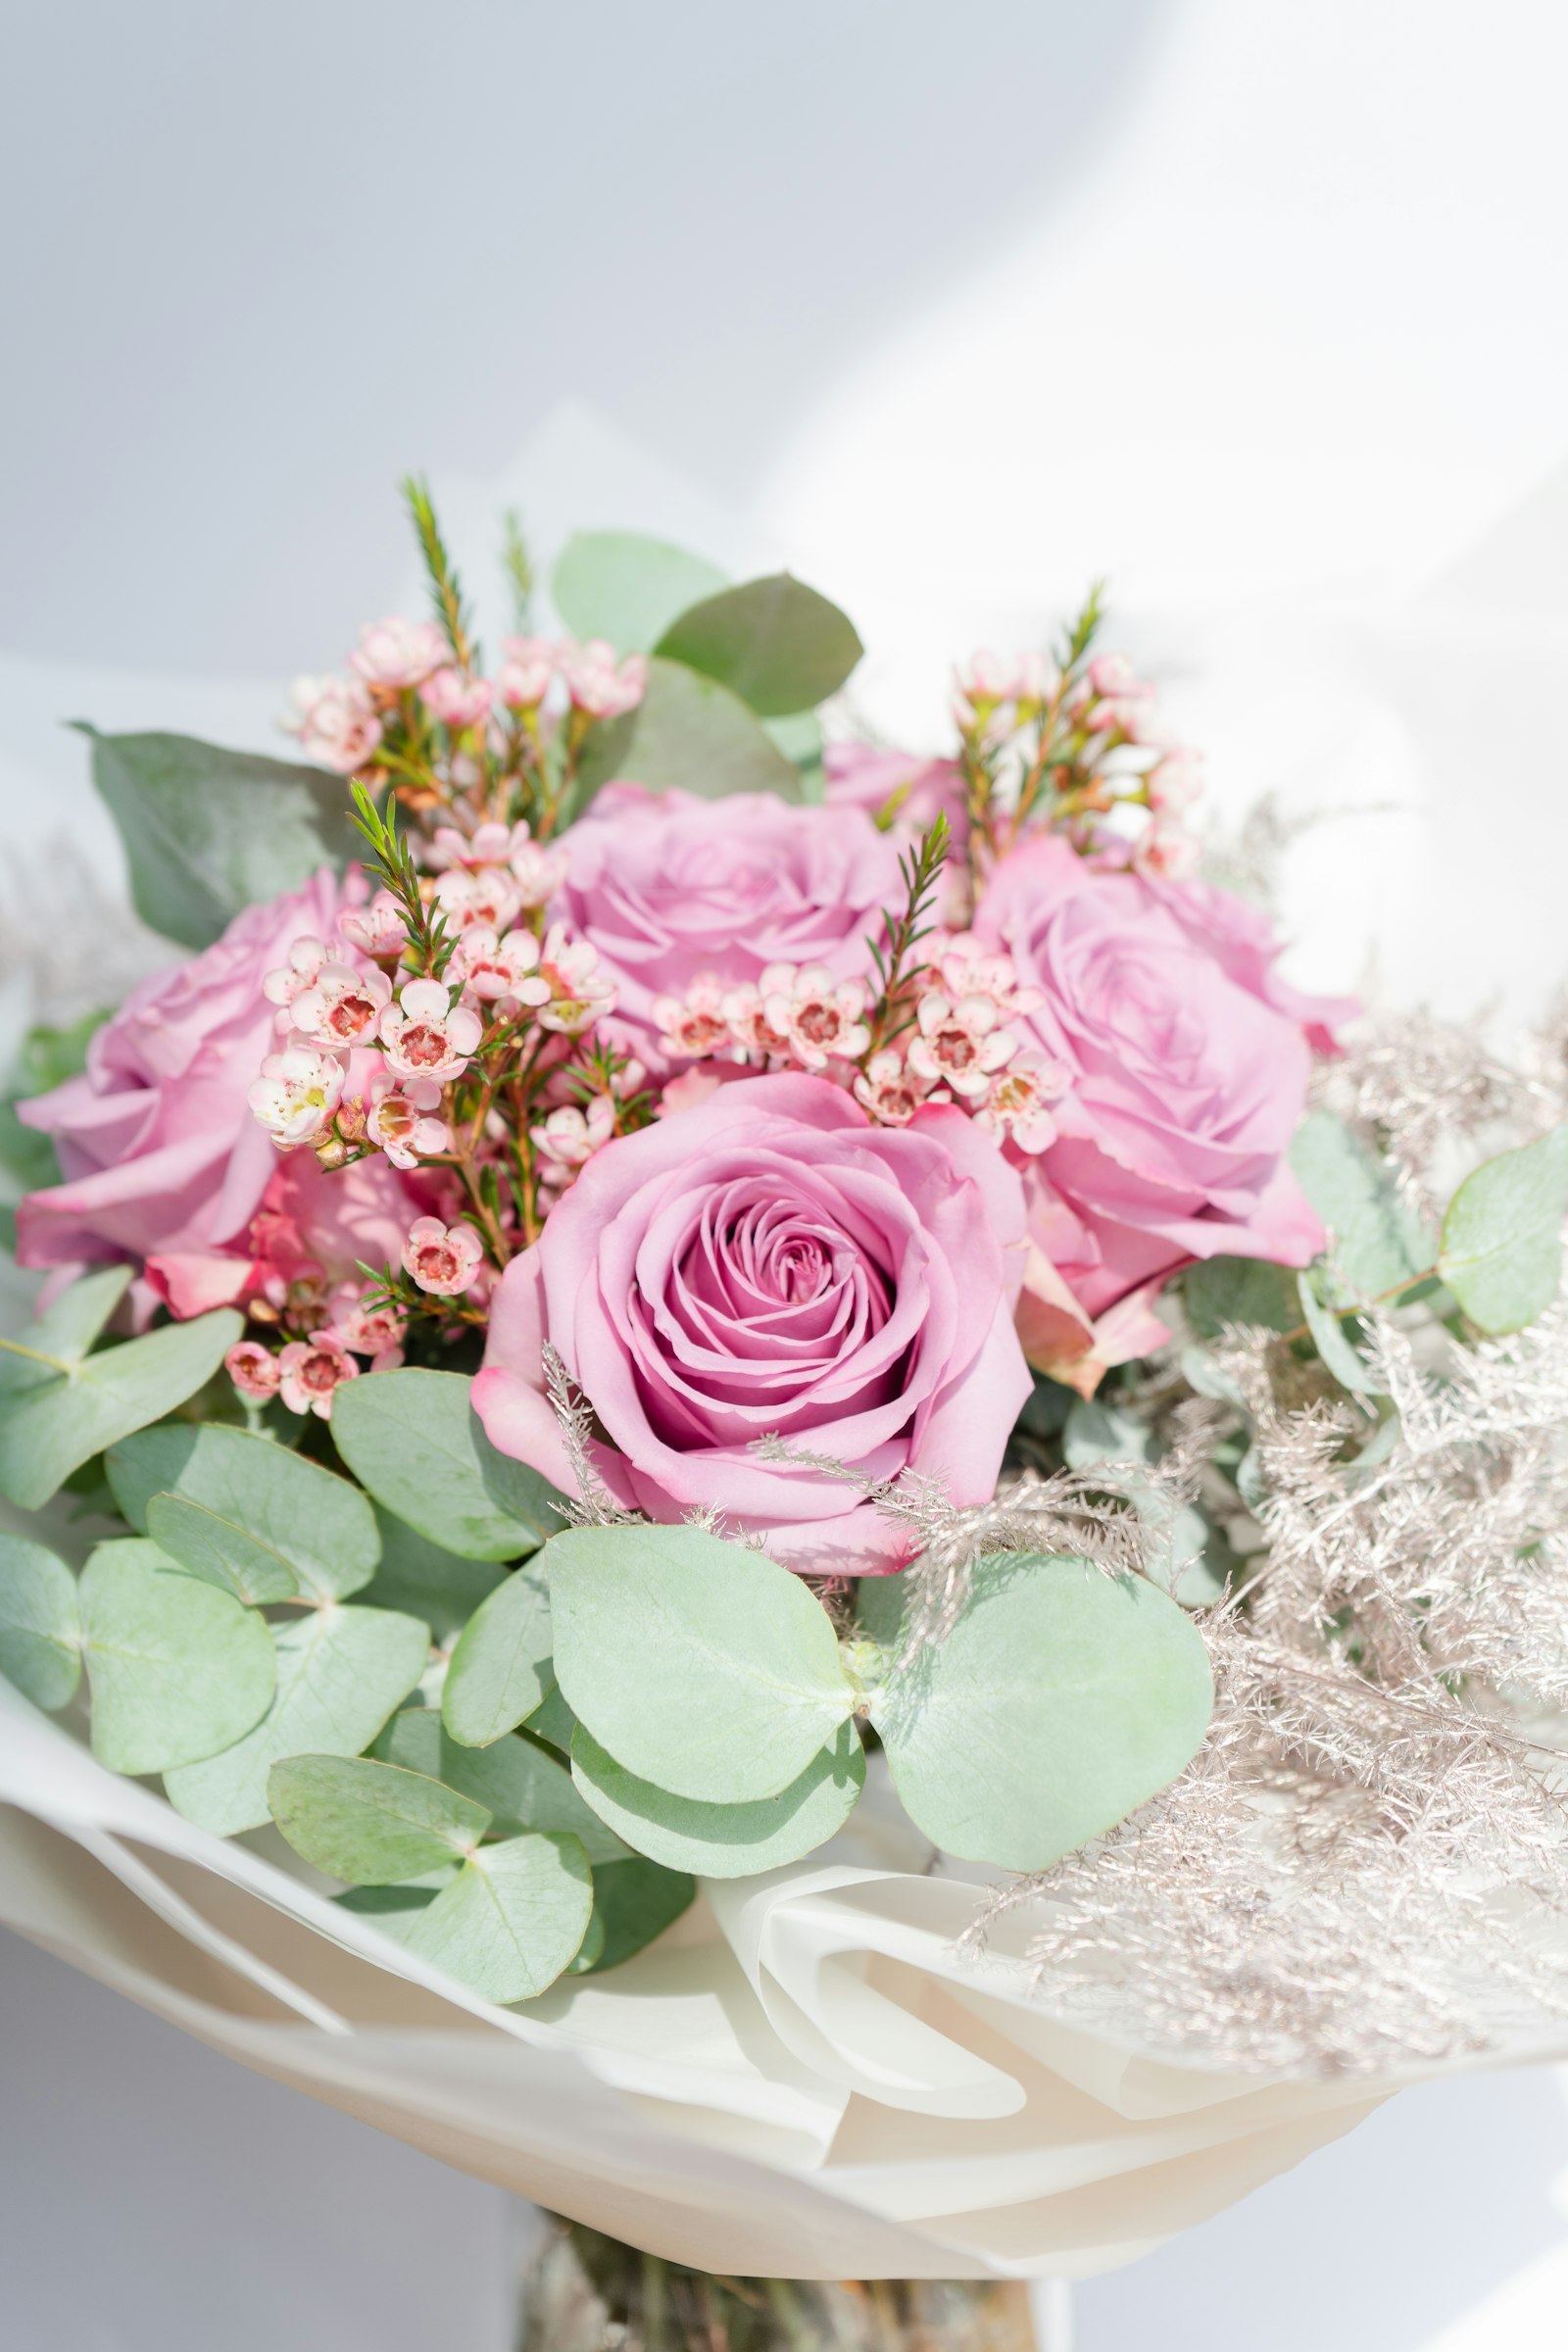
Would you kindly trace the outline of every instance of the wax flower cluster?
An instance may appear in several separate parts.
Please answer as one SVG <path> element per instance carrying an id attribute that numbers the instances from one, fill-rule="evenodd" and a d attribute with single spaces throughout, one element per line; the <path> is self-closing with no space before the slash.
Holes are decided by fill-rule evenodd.
<path id="1" fill-rule="evenodd" d="M 593 795 L 582 761 L 596 730 L 634 714 L 648 686 L 649 662 L 604 644 L 514 633 L 486 672 L 433 513 L 414 484 L 409 499 L 432 581 L 434 619 L 388 618 L 364 628 L 343 676 L 297 681 L 290 725 L 309 759 L 347 777 L 368 857 L 346 890 L 333 936 L 302 935 L 263 983 L 274 1036 L 248 1094 L 251 1111 L 282 1152 L 309 1152 L 328 1173 L 375 1162 L 394 1173 L 406 1210 L 400 1250 L 329 1293 L 306 1277 L 256 1308 L 268 1332 L 235 1348 L 228 1368 L 245 1396 L 325 1416 L 341 1381 L 399 1362 L 413 1322 L 438 1343 L 487 1323 L 493 1290 L 593 1159 L 618 1140 L 702 1102 L 732 1079 L 795 1072 L 841 1088 L 874 1128 L 907 1131 L 930 1112 L 961 1113 L 1016 1166 L 1050 1154 L 1079 1073 L 1057 1046 L 1045 992 L 981 914 L 995 875 L 1031 839 L 1054 835 L 1086 867 L 1177 878 L 1192 861 L 1184 815 L 1198 785 L 1197 761 L 1160 729 L 1151 691 L 1122 656 L 1098 652 L 1099 599 L 1093 597 L 1053 657 L 977 655 L 956 677 L 956 754 L 871 804 L 853 788 L 854 755 L 829 763 L 829 804 L 789 817 L 852 862 L 880 833 L 896 841 L 898 896 L 827 960 L 748 962 L 740 952 L 764 834 L 753 801 L 718 799 L 693 878 L 710 938 L 716 907 L 735 906 L 733 952 L 618 1018 L 615 963 L 573 922 L 576 842 Z"/>

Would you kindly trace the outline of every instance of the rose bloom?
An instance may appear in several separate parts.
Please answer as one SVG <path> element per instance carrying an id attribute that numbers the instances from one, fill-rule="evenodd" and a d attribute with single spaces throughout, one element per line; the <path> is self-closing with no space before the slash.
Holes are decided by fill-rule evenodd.
<path id="1" fill-rule="evenodd" d="M 85 1072 L 19 1108 L 23 1120 L 54 1138 L 66 1182 L 26 1198 L 18 1211 L 18 1257 L 28 1266 L 142 1260 L 153 1287 L 178 1316 L 192 1314 L 237 1296 L 245 1281 L 245 1235 L 279 1165 L 273 1143 L 248 1110 L 247 1093 L 273 1045 L 273 1005 L 262 992 L 265 974 L 287 963 L 296 939 L 332 937 L 342 893 L 325 868 L 303 889 L 242 911 L 212 948 L 141 983 L 89 1045 Z"/>
<path id="2" fill-rule="evenodd" d="M 675 789 L 660 794 L 620 782 L 604 788 L 585 816 L 563 837 L 568 873 L 551 910 L 595 948 L 616 992 L 615 1018 L 639 1054 L 663 1070 L 656 1000 L 684 997 L 691 981 L 709 973 L 728 985 L 755 981 L 772 963 L 825 964 L 837 979 L 857 977 L 871 969 L 865 934 L 876 931 L 881 908 L 904 904 L 898 846 L 856 808 L 794 807 L 770 794 L 737 795 L 713 803 Z"/>
<path id="3" fill-rule="evenodd" d="M 509 1265 L 497 1291 L 474 1404 L 493 1443 L 569 1491 L 574 1483 L 557 1419 L 544 1394 L 543 1346 L 554 1346 L 609 1441 L 592 1446 L 594 1464 L 615 1499 L 665 1524 L 711 1509 L 731 1531 L 760 1535 L 775 1557 L 802 1572 L 869 1574 L 902 1569 L 919 1546 L 909 1533 L 821 1467 L 761 1459 L 754 1441 L 774 1434 L 801 1450 L 838 1458 L 855 1477 L 889 1478 L 906 1469 L 942 1479 L 960 1505 L 989 1499 L 1009 1432 L 1030 1387 L 1012 1320 L 1026 1243 L 1021 1186 L 1000 1152 L 956 1108 L 927 1110 L 903 1131 L 875 1128 L 846 1091 L 815 1077 L 784 1073 L 722 1085 L 700 1106 L 606 1145 L 582 1169 L 532 1247 Z"/>
<path id="4" fill-rule="evenodd" d="M 1053 1266 L 1072 1297 L 1050 1301 L 1065 1313 L 1079 1309 L 1077 1345 L 1063 1329 L 1030 1344 L 1031 1356 L 1054 1371 L 1056 1350 L 1083 1352 L 1089 1320 L 1127 1300 L 1115 1354 L 1095 1348 L 1101 1366 L 1144 1349 L 1160 1332 L 1142 1308 L 1167 1274 L 1191 1259 L 1228 1253 L 1304 1265 L 1323 1247 L 1323 1228 L 1288 1165 L 1287 1152 L 1303 1108 L 1312 1049 L 1351 1007 L 1299 998 L 1272 972 L 1277 944 L 1265 921 L 1225 894 L 1083 859 L 1058 836 L 1033 839 L 998 866 L 975 916 L 976 936 L 1012 953 L 1022 981 L 1041 990 L 1043 1002 L 1016 1023 L 1066 1076 L 1066 1090 L 1052 1106 L 1058 1137 L 1029 1169 L 1031 1235 L 1036 1247 L 1029 1287 L 1044 1298 Z"/>

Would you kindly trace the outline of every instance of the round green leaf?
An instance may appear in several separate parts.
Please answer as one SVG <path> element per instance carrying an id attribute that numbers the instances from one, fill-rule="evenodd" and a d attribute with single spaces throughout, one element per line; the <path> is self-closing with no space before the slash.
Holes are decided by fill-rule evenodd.
<path id="1" fill-rule="evenodd" d="M 1438 1271 L 1469 1318 L 1482 1331 L 1496 1336 L 1523 1328 L 1556 1298 L 1561 1275 L 1561 1230 L 1568 1203 L 1568 1126 L 1567 1122 L 1529 1145 L 1485 1162 L 1460 1185 L 1445 1216 Z"/>
<path id="2" fill-rule="evenodd" d="M 267 1625 L 231 1596 L 183 1573 L 152 1543 L 130 1538 L 100 1544 L 89 1558 L 80 1581 L 79 1601 L 92 1702 L 92 1752 L 108 1767 L 130 1775 L 157 1772 L 206 1759 L 247 1734 L 265 1714 L 274 1691 L 274 1661 Z"/>
<path id="3" fill-rule="evenodd" d="M 451 1737 L 466 1746 L 480 1747 L 508 1733 L 535 1711 L 554 1685 L 553 1639 L 548 1588 L 542 1575 L 519 1568 L 477 1608 L 454 1649 L 442 1693 L 442 1715 Z"/>
<path id="4" fill-rule="evenodd" d="M 775 1796 L 735 1805 L 702 1802 L 673 1795 L 622 1770 L 580 1724 L 572 1742 L 572 1778 L 591 1805 L 630 1847 L 670 1869 L 714 1878 L 750 1876 L 798 1860 L 836 1834 L 858 1802 L 866 1776 L 863 1749 L 853 1724 L 844 1723 L 833 1740 L 792 1784 Z"/>
<path id="5" fill-rule="evenodd" d="M 593 1866 L 624 1857 L 627 1848 L 582 1799 L 566 1767 L 529 1740 L 509 1734 L 483 1747 L 462 1746 L 448 1736 L 436 1709 L 413 1707 L 396 1714 L 380 1732 L 371 1751 L 376 1757 L 439 1781 L 488 1809 L 495 1836 L 503 1838 L 530 1830 L 578 1836 Z"/>
<path id="6" fill-rule="evenodd" d="M 208 1761 L 166 1773 L 166 1790 L 176 1809 L 200 1826 L 225 1837 L 262 1826 L 269 1820 L 268 1786 L 271 1765 L 290 1755 L 326 1753 L 353 1756 L 364 1750 L 421 1675 L 428 1655 L 428 1631 L 421 1622 L 392 1611 L 333 1603 L 307 1611 L 270 1629 L 276 1656 L 276 1692 L 271 1707 L 244 1738 Z"/>
<path id="7" fill-rule="evenodd" d="M 1268 1261 L 1241 1257 L 1219 1256 L 1191 1264 L 1181 1277 L 1181 1293 L 1191 1326 L 1200 1339 L 1215 1340 L 1226 1327 L 1256 1327 L 1283 1333 L 1295 1330 L 1300 1316 L 1291 1272 Z"/>
<path id="8" fill-rule="evenodd" d="M 389 1763 L 331 1755 L 296 1755 L 273 1764 L 269 1777 L 269 1801 L 272 1819 L 297 1853 L 327 1875 L 362 1885 L 386 1885 L 416 1878 L 466 1855 L 488 1832 L 492 1817 L 486 1808 L 436 1780 Z"/>
<path id="9" fill-rule="evenodd" d="M 417 1879 L 393 1885 L 350 1887 L 331 1898 L 345 1910 L 365 1919 L 399 1944 L 406 1944 L 415 1926 L 442 1888 L 454 1882 L 463 1864 L 450 1861 L 445 1867 L 423 1874 Z"/>
<path id="10" fill-rule="evenodd" d="M 435 1544 L 468 1558 L 505 1562 L 536 1549 L 561 1522 L 552 1506 L 557 1492 L 537 1473 L 496 1450 L 470 1407 L 471 1380 L 460 1375 L 417 1368 L 407 1368 L 342 1386 L 335 1396 L 331 1432 L 342 1459 L 373 1497 Z"/>
<path id="11" fill-rule="evenodd" d="M 1040 1870 L 1116 1824 L 1177 1776 L 1201 1743 L 1213 1700 L 1209 1661 L 1201 1636 L 1176 1603 L 1142 1578 L 1111 1579 L 1081 1559 L 997 1554 L 977 1564 L 970 1602 L 947 1641 L 923 1649 L 912 1666 L 878 1695 L 872 1711 L 902 1802 L 918 1827 L 949 1854 L 1022 1871 Z"/>
<path id="12" fill-rule="evenodd" d="M 92 779 L 122 836 L 135 909 L 152 928 L 191 949 L 208 947 L 243 908 L 303 885 L 324 862 L 340 867 L 358 849 L 341 777 L 314 769 L 166 733 L 103 735 L 84 725 L 92 744 Z"/>
<path id="13" fill-rule="evenodd" d="M 380 1560 L 371 1583 L 364 1590 L 363 1598 L 369 1605 L 403 1611 L 426 1622 L 438 1646 L 448 1647 L 483 1601 L 506 1579 L 507 1569 L 500 1563 L 468 1559 L 439 1546 L 378 1504 L 373 1506 L 381 1544 Z"/>
<path id="14" fill-rule="evenodd" d="M 826 1612 L 803 1581 L 760 1553 L 687 1526 L 618 1526 L 572 1529 L 555 1537 L 546 1549 L 557 1679 L 576 1716 L 624 1769 L 676 1794 L 726 1805 L 776 1795 L 798 1778 L 853 1711 L 855 1699 Z"/>
<path id="15" fill-rule="evenodd" d="M 1434 1239 L 1396 1187 L 1392 1174 L 1346 1124 L 1329 1111 L 1314 1111 L 1303 1121 L 1291 1147 L 1291 1166 L 1332 1238 L 1331 1265 L 1341 1280 L 1329 1303 L 1345 1306 L 1381 1297 L 1430 1272 L 1435 1252 Z M 1298 1318 L 1294 1315 L 1282 1328 L 1292 1330 Z"/>
<path id="16" fill-rule="evenodd" d="M 98 1452 L 168 1413 L 207 1383 L 243 1330 L 243 1318 L 226 1308 L 90 1354 L 69 1317 L 87 1303 L 95 1316 L 103 1282 L 117 1298 L 126 1280 L 125 1269 L 112 1269 L 77 1286 L 19 1341 L 0 1339 L 0 1492 L 24 1508 L 40 1508 L 70 1474 Z"/>
<path id="17" fill-rule="evenodd" d="M 493 2001 L 506 2003 L 537 1997 L 569 1965 L 583 1942 L 593 1907 L 592 1880 L 586 1856 L 575 1838 L 530 1834 L 479 1850 L 419 1915 L 405 1936 L 406 1946 Z"/>
<path id="18" fill-rule="evenodd" d="M 165 1494 L 152 1496 L 147 1509 L 147 1534 L 186 1572 L 232 1593 L 244 1603 L 255 1605 L 279 1602 L 298 1594 L 295 1573 L 281 1555 L 220 1514 L 179 1495 Z"/>
<path id="19" fill-rule="evenodd" d="M 836 606 L 786 572 L 755 580 L 717 594 L 684 612 L 663 634 L 656 649 L 662 659 L 680 662 L 723 684 L 761 716 L 778 716 L 811 710 L 840 689 L 864 651 L 851 621 Z"/>
<path id="20" fill-rule="evenodd" d="M 30 1541 L 0 1530 L 0 1672 L 39 1707 L 52 1712 L 65 1706 L 75 1692 L 81 1670 L 81 1634 L 75 1578 L 54 1552 Z"/>
<path id="21" fill-rule="evenodd" d="M 763 791 L 794 802 L 804 798 L 800 770 L 769 737 L 757 713 L 724 684 L 681 663 L 657 658 L 650 662 L 648 683 L 638 708 L 623 719 L 596 726 L 586 740 L 578 771 L 578 791 L 583 802 L 611 778 L 630 778 L 655 791 L 677 787 L 709 799 Z"/>
<path id="22" fill-rule="evenodd" d="M 666 1869 L 642 1855 L 630 1855 L 624 1860 L 594 1866 L 594 1907 L 588 1933 L 570 1970 L 574 1974 L 598 1974 L 618 1966 L 647 1946 L 689 1908 L 697 1893 L 696 1881 L 690 1874 Z"/>
<path id="23" fill-rule="evenodd" d="M 369 1501 L 352 1483 L 261 1435 L 220 1424 L 172 1423 L 140 1431 L 112 1448 L 105 1468 L 126 1520 L 150 1531 L 155 1496 L 172 1494 L 212 1515 L 205 1522 L 188 1513 L 161 1514 L 173 1537 L 193 1553 L 192 1571 L 234 1588 L 276 1579 L 279 1563 L 293 1575 L 299 1592 L 315 1600 L 343 1599 L 368 1583 L 379 1557 L 380 1540 Z M 269 1600 L 290 1597 L 284 1591 L 254 1593 Z"/>
<path id="24" fill-rule="evenodd" d="M 558 561 L 552 578 L 552 598 L 566 628 L 579 640 L 605 639 L 620 653 L 649 653 L 666 628 L 684 610 L 725 587 L 724 574 L 703 559 L 658 539 L 627 533 L 585 532 L 572 535 Z"/>

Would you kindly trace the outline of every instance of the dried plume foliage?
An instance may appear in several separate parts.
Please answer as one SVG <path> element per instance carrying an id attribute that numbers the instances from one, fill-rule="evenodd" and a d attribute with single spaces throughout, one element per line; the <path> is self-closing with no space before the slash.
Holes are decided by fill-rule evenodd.
<path id="1" fill-rule="evenodd" d="M 1140 2032 L 1176 2055 L 1247 2069 L 1365 2073 L 1546 2039 L 1568 2003 L 1568 1305 L 1560 1303 L 1516 1337 L 1465 1345 L 1419 1310 L 1368 1318 L 1372 1370 L 1388 1394 L 1382 1430 L 1353 1399 L 1301 1379 L 1301 1367 L 1273 1334 L 1232 1330 L 1217 1350 L 1255 1448 L 1251 1548 L 1240 1581 L 1202 1618 L 1217 1682 L 1213 1726 L 1183 1777 L 1117 1831 L 1051 1870 L 993 1891 L 973 1935 L 1020 1904 L 1041 1922 L 1031 1947 L 1043 1997 L 1068 2017 Z M 1386 1156 L 1414 1200 L 1446 1199 L 1456 1143 L 1473 1162 L 1568 1115 L 1564 1023 L 1539 1036 L 1517 1069 L 1492 1060 L 1472 1037 L 1422 1018 L 1375 1029 L 1328 1077 L 1332 1101 Z M 1160 1468 L 1178 1494 L 1213 1489 L 1201 1459 L 1223 1408 L 1184 1393 L 1152 1404 L 1176 1442 Z M 969 1557 L 1054 1506 L 1038 1487 L 979 1513 Z M 950 1580 L 964 1539 L 951 1527 L 942 1571 Z"/>

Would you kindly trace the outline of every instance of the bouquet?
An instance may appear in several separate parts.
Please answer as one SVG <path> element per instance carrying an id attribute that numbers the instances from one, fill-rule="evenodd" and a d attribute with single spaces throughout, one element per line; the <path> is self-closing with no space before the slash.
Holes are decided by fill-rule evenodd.
<path id="1" fill-rule="evenodd" d="M 1568 1689 L 1568 1330 L 1557 1296 L 1568 1183 L 1568 1053 L 1559 1027 L 1503 1061 L 1474 1036 L 1300 994 L 1283 978 L 1272 922 L 1194 830 L 1200 770 L 1128 659 L 1104 648 L 1098 590 L 1049 654 L 978 655 L 956 674 L 950 747 L 914 757 L 857 735 L 843 691 L 862 649 L 845 614 L 788 574 L 731 586 L 695 558 L 648 539 L 580 535 L 552 577 L 564 636 L 537 633 L 528 551 L 508 524 L 514 627 L 488 665 L 426 491 L 406 484 L 432 612 L 368 626 L 341 676 L 297 680 L 288 720 L 302 760 L 278 762 L 164 735 L 92 736 L 93 776 L 122 834 L 137 913 L 186 953 L 106 1016 L 32 1033 L 2 1133 L 20 1264 L 48 1270 L 32 1326 L 0 1349 L 0 1670 L 128 1790 L 115 1833 L 162 1847 L 235 1839 L 235 1874 L 364 1962 L 537 2032 L 699 1944 L 715 1916 L 767 2002 L 764 1918 L 793 1888 L 841 1888 L 868 1851 L 942 1893 L 941 1967 L 960 2003 L 1010 2001 L 1021 2047 L 1116 2046 L 1223 2089 L 1161 2094 L 1174 2112 L 1295 2081 L 1345 2121 L 1391 2072 L 1553 2041 L 1568 1996 L 1557 1919 L 1568 1880 L 1553 1723 Z M 1071 2231 L 1024 2233 L 952 2273 L 1069 2264 Z M 872 2099 L 898 2075 L 850 2025 L 827 2038 Z M 798 2017 L 776 2027 L 808 2074 L 827 2043 Z M 1140 2239 L 1125 2216 L 1080 2250 Z"/>

